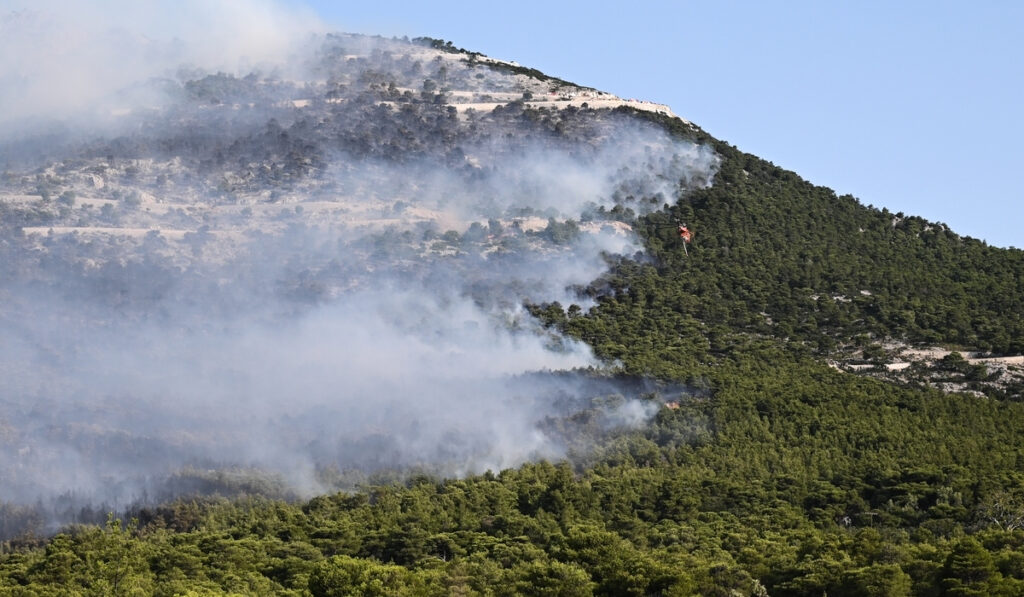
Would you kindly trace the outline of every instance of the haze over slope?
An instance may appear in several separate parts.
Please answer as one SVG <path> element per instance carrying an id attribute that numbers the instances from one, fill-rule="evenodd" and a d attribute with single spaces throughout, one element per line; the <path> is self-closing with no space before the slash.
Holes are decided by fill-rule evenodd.
<path id="1" fill-rule="evenodd" d="M 238 53 L 213 51 L 228 71 L 209 71 L 200 60 L 181 67 L 179 57 L 211 56 L 208 47 L 194 52 L 186 35 L 167 45 L 120 30 L 57 47 L 59 55 L 88 47 L 101 62 L 110 36 L 144 47 L 116 77 L 94 77 L 82 96 L 42 100 L 67 73 L 49 70 L 61 61 L 3 66 L 4 88 L 24 81 L 24 93 L 7 100 L 9 140 L 0 149 L 0 248 L 2 268 L 0 450 L 5 487 L 0 499 L 23 501 L 72 491 L 85 500 L 127 501 L 163 487 L 160 480 L 184 468 L 252 467 L 281 473 L 298 492 L 316 491 L 331 483 L 329 470 L 423 467 L 451 474 L 508 467 L 532 458 L 562 456 L 572 444 L 552 419 L 587 411 L 597 429 L 637 424 L 652 415 L 652 404 L 635 398 L 657 386 L 545 372 L 600 366 L 587 346 L 540 327 L 521 305 L 555 299 L 587 305 L 575 292 L 604 272 L 606 254 L 633 254 L 640 249 L 625 220 L 710 184 L 718 162 L 713 152 L 621 114 L 578 109 L 570 100 L 595 92 L 433 44 L 339 35 L 311 36 L 288 18 L 268 62 L 233 60 Z M 57 17 L 27 10 L 6 15 L 4 30 L 31 31 Z M 552 104 L 551 110 L 526 110 L 522 97 Z M 459 108 L 459 102 L 490 107 L 492 111 Z"/>
<path id="2" fill-rule="evenodd" d="M 414 42 L 325 34 L 280 64 L 240 69 L 196 64 L 15 126 L 0 151 L 0 593 L 333 595 L 372 592 L 403 595 L 572 593 L 582 595 L 1024 595 L 1024 443 L 1024 251 L 998 249 L 921 218 L 868 207 L 716 139 L 651 103 L 599 111 L 622 100 L 424 38 Z M 686 246 L 678 222 L 694 233 Z M 226 51 L 219 63 L 240 64 Z"/>

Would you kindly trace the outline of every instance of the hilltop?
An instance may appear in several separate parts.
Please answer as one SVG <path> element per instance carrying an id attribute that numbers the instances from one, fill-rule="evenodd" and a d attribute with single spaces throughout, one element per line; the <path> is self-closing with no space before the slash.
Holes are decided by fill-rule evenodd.
<path id="1" fill-rule="evenodd" d="M 556 129 L 559 134 L 544 142 L 557 148 L 556 136 L 597 143 L 604 132 L 595 129 L 563 134 L 579 110 L 629 107 L 672 116 L 667 106 L 618 97 L 543 76 L 515 64 L 449 48 L 439 41 L 421 38 L 412 43 L 344 35 L 330 36 L 308 82 L 292 81 L 252 74 L 243 78 L 217 73 L 179 82 L 160 82 L 173 90 L 164 104 L 113 107 L 111 130 L 119 133 L 143 125 L 132 133 L 68 148 L 28 170 L 6 169 L 1 200 L 7 226 L 16 226 L 29 237 L 73 234 L 178 239 L 201 228 L 215 239 L 232 239 L 250 229 L 269 233 L 281 231 L 280 206 L 304 210 L 301 220 L 312 225 L 383 228 L 431 223 L 463 233 L 474 222 L 438 208 L 415 205 L 414 190 L 387 189 L 385 194 L 366 184 L 348 190 L 327 175 L 340 176 L 335 154 L 399 161 L 442 159 L 446 166 L 485 171 L 487 157 L 473 154 L 470 146 L 529 113 L 541 115 L 520 140 Z M 515 220 L 527 230 L 545 226 L 547 219 L 527 211 Z M 24 159 L 12 146 L 5 154 L 9 165 Z M 216 134 L 219 126 L 229 135 L 223 139 L 202 139 L 203 134 Z M 507 214 L 491 209 L 504 226 L 512 223 Z"/>

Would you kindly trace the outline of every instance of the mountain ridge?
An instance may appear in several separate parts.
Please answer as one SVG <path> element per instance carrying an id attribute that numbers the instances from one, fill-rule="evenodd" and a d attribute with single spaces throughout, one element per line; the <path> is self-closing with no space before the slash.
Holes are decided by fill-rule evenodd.
<path id="1" fill-rule="evenodd" d="M 177 83 L 165 109 L 121 115 L 139 126 L 55 149 L 40 165 L 4 172 L 0 224 L 3 392 L 0 432 L 6 495 L 0 495 L 0 548 L 0 588 L 3 592 L 338 594 L 863 595 L 1019 594 L 1024 588 L 1024 453 L 1020 366 L 995 375 L 958 351 L 1024 352 L 1024 251 L 993 248 L 941 225 L 863 205 L 727 144 L 677 117 L 634 107 L 537 109 L 523 98 L 482 113 L 445 102 L 446 81 L 510 95 L 571 85 L 540 76 L 533 91 L 515 86 L 532 69 L 414 60 L 381 41 L 338 36 L 323 48 L 316 87 L 267 78 L 198 73 Z M 956 350 L 892 377 L 885 366 L 912 347 L 939 345 Z M 871 365 L 865 375 L 836 370 L 828 362 Z M 358 39 L 377 49 L 358 54 L 343 46 Z M 677 228 L 683 221 L 694 234 L 685 251 Z M 294 100 L 314 88 L 309 104 Z"/>

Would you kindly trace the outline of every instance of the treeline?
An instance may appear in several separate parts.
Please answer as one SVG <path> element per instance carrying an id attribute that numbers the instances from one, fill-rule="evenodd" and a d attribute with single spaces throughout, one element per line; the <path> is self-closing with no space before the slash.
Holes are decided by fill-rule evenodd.
<path id="1" fill-rule="evenodd" d="M 716 140 L 715 149 L 723 158 L 713 187 L 697 191 L 665 212 L 652 215 L 640 223 L 655 261 L 659 287 L 667 284 L 692 297 L 695 309 L 686 311 L 705 321 L 802 341 L 827 350 L 829 337 L 847 340 L 861 334 L 920 342 L 944 342 L 1001 354 L 1024 352 L 1024 250 L 990 247 L 985 242 L 955 234 L 947 225 L 863 205 L 849 195 L 838 196 L 830 189 L 810 184 L 793 173 Z M 684 220 L 696 234 L 689 258 L 682 255 L 671 222 Z M 657 115 L 641 117 L 661 120 L 681 134 L 694 135 L 693 128 Z"/>
<path id="2" fill-rule="evenodd" d="M 642 260 L 615 258 L 611 272 L 584 290 L 598 305 L 586 315 L 576 305 L 544 304 L 532 306 L 532 312 L 547 323 L 588 342 L 603 357 L 622 361 L 631 373 L 651 373 L 673 379 L 692 377 L 701 363 L 726 359 L 745 352 L 759 338 L 775 338 L 797 355 L 827 357 L 846 351 L 882 353 L 880 341 L 895 340 L 911 344 L 942 344 L 1000 354 L 1024 353 L 1024 250 L 994 248 L 981 241 L 957 235 L 945 225 L 862 205 L 855 199 L 806 182 L 798 176 L 713 139 L 694 127 L 664 116 L 635 112 L 637 117 L 659 121 L 680 136 L 713 145 L 722 159 L 713 187 L 688 191 L 677 204 L 636 220 L 635 226 L 646 242 L 647 255 Z M 686 255 L 676 230 L 683 221 L 695 235 Z M 1004 398 L 1021 399 L 1017 387 L 992 393 Z"/>

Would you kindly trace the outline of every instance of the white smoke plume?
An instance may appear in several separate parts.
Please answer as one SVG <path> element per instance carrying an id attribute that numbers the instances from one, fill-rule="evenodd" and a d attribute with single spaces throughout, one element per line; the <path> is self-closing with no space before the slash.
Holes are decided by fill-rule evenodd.
<path id="1" fill-rule="evenodd" d="M 174 79 L 182 69 L 196 69 L 209 72 L 248 73 L 254 70 L 279 70 L 304 66 L 295 59 L 315 34 L 324 33 L 324 26 L 312 15 L 265 0 L 184 0 L 173 2 L 110 0 L 94 3 L 65 0 L 12 0 L 5 2 L 0 19 L 0 133 L 25 130 L 25 126 L 73 120 L 80 124 L 137 102 L 150 103 L 164 101 L 143 86 L 152 79 Z"/>
<path id="2" fill-rule="evenodd" d="M 407 91 L 429 88 L 428 79 L 514 90 L 523 80 L 401 42 L 322 36 L 316 21 L 266 2 L 195 2 L 167 4 L 109 2 L 103 19 L 76 3 L 24 3 L 0 18 L 0 130 L 17 128 L 24 141 L 9 141 L 4 154 L 13 162 L 0 184 L 0 459 L 0 501 L 30 502 L 72 492 L 78 502 L 126 503 L 158 490 L 183 469 L 206 471 L 236 467 L 277 473 L 300 495 L 328 490 L 340 484 L 324 471 L 418 469 L 456 475 L 511 467 L 531 459 L 565 457 L 569 445 L 555 421 L 582 410 L 595 412 L 596 430 L 642 425 L 657 408 L 637 398 L 659 386 L 608 379 L 588 346 L 541 327 L 523 304 L 555 301 L 587 307 L 592 299 L 577 292 L 605 271 L 607 253 L 633 255 L 641 246 L 622 221 L 674 201 L 687 190 L 710 184 L 717 162 L 712 152 L 623 115 L 527 113 L 516 106 L 490 114 L 457 114 L 443 96 Z M 159 106 L 146 93 L 131 96 L 132 115 L 85 123 L 82 115 L 108 114 L 127 89 L 153 90 L 150 80 L 178 77 L 159 91 Z M 58 119 L 77 141 L 49 146 L 41 129 Z"/>

